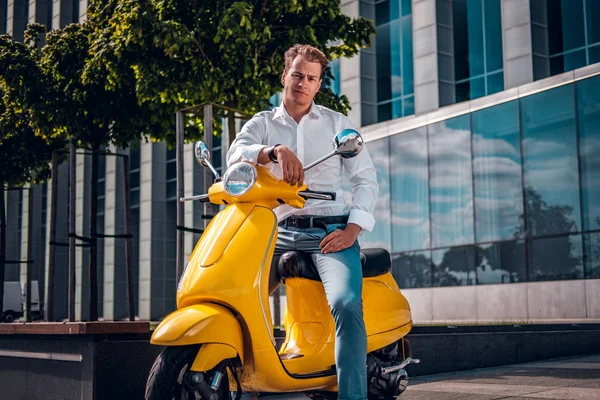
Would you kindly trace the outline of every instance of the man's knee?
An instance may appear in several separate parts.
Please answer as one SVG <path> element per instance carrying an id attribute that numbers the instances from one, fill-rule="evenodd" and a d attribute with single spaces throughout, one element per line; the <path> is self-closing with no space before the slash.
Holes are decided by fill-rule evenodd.
<path id="1" fill-rule="evenodd" d="M 339 296 L 337 296 L 330 301 L 331 312 L 334 316 L 345 317 L 362 316 L 362 301 L 361 297 L 351 294 L 346 294 Z"/>

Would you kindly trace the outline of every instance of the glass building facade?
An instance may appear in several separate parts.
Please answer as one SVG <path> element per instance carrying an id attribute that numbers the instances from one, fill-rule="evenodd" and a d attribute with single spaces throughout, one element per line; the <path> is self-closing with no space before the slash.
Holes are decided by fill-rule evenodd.
<path id="1" fill-rule="evenodd" d="M 531 28 L 533 56 L 534 79 L 540 79 L 572 70 L 591 64 L 600 62 L 600 3 L 596 0 L 531 0 Z"/>
<path id="2" fill-rule="evenodd" d="M 377 168 L 380 191 L 375 231 L 365 234 L 361 241 L 362 247 L 384 247 L 392 252 L 395 277 L 403 288 L 416 288 L 598 278 L 600 270 L 600 75 L 437 122 L 370 142 L 368 146 Z"/>
<path id="3" fill-rule="evenodd" d="M 382 0 L 378 1 L 360 1 L 361 16 L 374 20 L 376 32 L 371 48 L 365 49 L 361 52 L 361 101 L 363 126 L 379 122 L 414 114 L 414 83 L 413 60 L 412 21 L 412 7 L 411 0 Z"/>
<path id="4" fill-rule="evenodd" d="M 440 106 L 451 104 L 481 97 L 504 90 L 501 14 L 500 0 L 437 0 L 436 6 L 438 25 L 438 63 L 440 83 Z"/>

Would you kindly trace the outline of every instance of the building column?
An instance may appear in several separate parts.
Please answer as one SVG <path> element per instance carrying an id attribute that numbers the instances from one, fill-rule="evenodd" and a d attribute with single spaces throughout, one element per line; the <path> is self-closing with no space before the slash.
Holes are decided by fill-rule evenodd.
<path id="1" fill-rule="evenodd" d="M 436 0 L 412 0 L 412 14 L 413 22 L 412 26 L 413 44 L 414 95 L 415 107 L 415 114 L 422 114 L 439 108 L 440 104 L 439 93 L 438 46 L 438 30 Z"/>
<path id="2" fill-rule="evenodd" d="M 48 13 L 48 7 L 52 7 L 52 0 L 29 0 L 28 23 L 38 23 L 46 25 Z"/>
<path id="3" fill-rule="evenodd" d="M 91 168 L 91 156 L 89 161 L 85 154 L 77 154 L 76 159 L 76 200 L 75 204 L 76 210 L 76 235 L 84 237 L 89 237 L 89 211 Z M 76 258 L 75 273 L 76 278 L 75 299 L 75 320 L 87 319 L 89 306 L 89 287 L 87 270 L 89 261 L 89 247 L 76 246 Z M 77 244 L 83 244 L 87 242 L 77 240 Z"/>
<path id="4" fill-rule="evenodd" d="M 46 238 L 50 239 L 52 204 L 52 179 L 57 179 L 56 224 L 56 242 L 61 243 L 68 243 L 68 218 L 69 214 L 68 209 L 69 199 L 68 176 L 68 161 L 60 164 L 57 171 L 53 171 L 52 178 L 48 180 L 47 206 L 46 221 Z M 55 246 L 55 253 L 54 294 L 53 303 L 54 319 L 58 321 L 68 318 L 68 247 L 62 246 Z M 45 276 L 44 283 L 44 296 L 45 294 L 44 307 L 48 304 L 48 292 L 50 252 L 50 244 L 46 248 L 45 265 L 44 272 Z"/>
<path id="5" fill-rule="evenodd" d="M 53 0 L 52 8 L 53 12 L 52 29 L 59 29 L 63 28 L 67 25 L 79 21 L 79 17 L 73 15 L 74 8 L 73 5 L 73 1 L 81 1 L 79 0 Z M 80 9 L 79 15 L 81 12 L 81 7 Z"/>
<path id="6" fill-rule="evenodd" d="M 165 273 L 172 274 L 173 288 L 174 292 L 175 269 L 174 265 L 165 266 L 165 259 L 166 247 L 165 243 L 166 217 L 166 145 L 162 143 L 141 143 L 140 150 L 140 226 L 139 275 L 139 316 L 143 321 L 163 317 L 167 311 L 164 306 L 165 302 Z M 165 267 L 169 268 L 166 272 Z"/>
<path id="7" fill-rule="evenodd" d="M 184 144 L 184 196 L 186 197 L 205 193 L 204 184 L 204 168 L 197 163 L 195 156 L 193 143 Z M 184 221 L 186 227 L 199 229 L 203 229 L 203 221 L 202 216 L 204 212 L 203 203 L 196 201 L 184 202 L 185 216 Z M 184 232 L 184 259 L 186 264 L 189 256 L 193 250 L 197 241 L 199 240 L 200 234 L 188 232 Z"/>
<path id="8" fill-rule="evenodd" d="M 348 113 L 348 117 L 356 127 L 362 126 L 361 109 L 361 53 L 351 58 L 340 58 L 340 92 L 349 98 L 351 109 Z M 360 15 L 360 0 L 341 0 L 341 12 L 351 18 L 358 18 Z"/>
<path id="9" fill-rule="evenodd" d="M 104 226 L 99 228 L 106 234 L 117 234 L 122 232 L 121 225 L 123 225 L 121 197 L 122 191 L 118 186 L 119 180 L 117 174 L 122 174 L 122 168 L 118 168 L 122 163 L 117 156 L 106 156 L 106 163 L 105 186 L 105 211 Z M 102 280 L 98 283 L 103 285 L 103 316 L 105 320 L 114 320 L 115 270 L 115 265 L 119 260 L 116 250 L 120 243 L 124 239 L 104 238 L 104 268 Z M 109 150 L 113 153 L 118 153 L 119 151 L 113 147 Z M 120 208 L 121 213 L 117 210 Z"/>
<path id="10" fill-rule="evenodd" d="M 79 1 L 79 12 L 78 21 L 81 23 L 86 21 L 87 19 L 87 12 L 88 0 L 78 0 Z M 74 0 L 74 1 L 78 1 L 76 0 Z"/>
<path id="11" fill-rule="evenodd" d="M 44 259 L 44 242 L 41 230 L 42 226 L 42 185 L 33 185 L 32 194 L 33 192 L 33 209 L 29 211 L 29 198 L 30 192 L 28 188 L 23 191 L 22 204 L 21 231 L 21 260 L 26 262 L 28 251 L 28 230 L 32 228 L 32 259 L 33 263 L 29 264 L 31 280 L 38 282 L 38 289 L 41 291 L 43 283 Z M 24 288 L 26 282 L 27 264 L 21 264 L 20 277 L 21 282 Z M 29 225 L 29 212 L 33 213 L 32 226 Z M 43 293 L 39 292 L 40 300 Z"/>
<path id="12" fill-rule="evenodd" d="M 533 55 L 531 25 L 530 0 L 501 0 L 502 35 L 503 41 L 503 56 L 504 82 L 505 90 L 514 87 L 528 83 L 533 81 Z"/>
<path id="13" fill-rule="evenodd" d="M 27 17 L 29 5 L 29 0 L 8 0 L 7 5 L 6 31 L 14 38 L 14 40 L 22 42 L 24 37 L 23 33 L 26 27 L 28 18 Z"/>
<path id="14" fill-rule="evenodd" d="M 21 190 L 8 190 L 6 196 L 7 200 L 6 205 L 6 261 L 21 261 L 21 239 L 20 232 L 21 228 L 19 219 L 21 211 Z M 5 264 L 5 281 L 19 281 L 20 277 L 20 264 L 15 263 Z"/>

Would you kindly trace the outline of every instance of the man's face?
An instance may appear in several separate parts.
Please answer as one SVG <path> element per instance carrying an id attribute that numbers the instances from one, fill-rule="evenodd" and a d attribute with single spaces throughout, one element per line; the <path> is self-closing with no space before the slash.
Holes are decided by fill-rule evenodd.
<path id="1" fill-rule="evenodd" d="M 311 104 L 321 85 L 321 64 L 318 62 L 308 62 L 303 56 L 297 56 L 288 71 L 282 73 L 282 83 L 284 86 L 284 102 L 289 105 L 306 106 Z"/>

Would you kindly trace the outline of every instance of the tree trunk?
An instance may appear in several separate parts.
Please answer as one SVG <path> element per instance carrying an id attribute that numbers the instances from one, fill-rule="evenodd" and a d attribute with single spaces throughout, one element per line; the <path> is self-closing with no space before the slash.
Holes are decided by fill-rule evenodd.
<path id="1" fill-rule="evenodd" d="M 4 308 L 3 307 L 4 288 L 5 272 L 5 267 L 6 233 L 6 221 L 4 181 L 0 181 L 1 196 L 0 203 L 0 320 L 2 320 Z"/>
<path id="2" fill-rule="evenodd" d="M 92 155 L 91 178 L 90 220 L 90 242 L 89 265 L 89 284 L 90 288 L 89 305 L 89 321 L 98 321 L 98 299 L 97 292 L 98 288 L 97 269 L 97 218 L 98 196 L 98 190 L 97 186 L 98 182 L 98 171 L 99 157 L 97 148 L 92 148 Z"/>
<path id="3" fill-rule="evenodd" d="M 229 143 L 230 147 L 236 137 L 235 120 L 235 114 L 233 111 L 229 111 L 227 117 L 228 131 Z"/>

